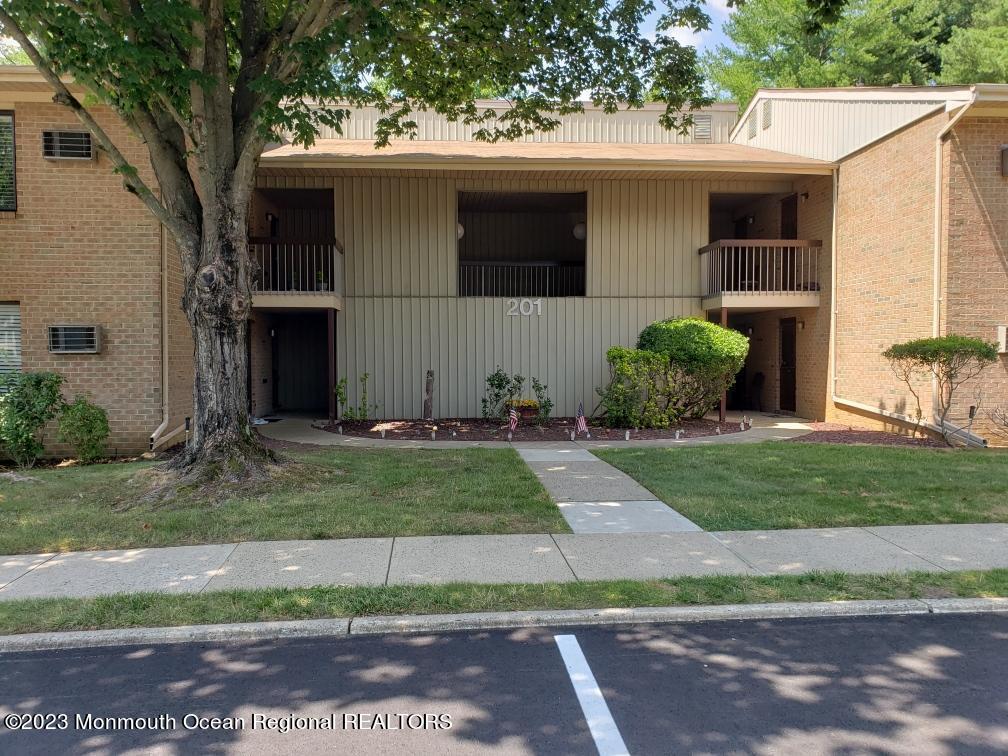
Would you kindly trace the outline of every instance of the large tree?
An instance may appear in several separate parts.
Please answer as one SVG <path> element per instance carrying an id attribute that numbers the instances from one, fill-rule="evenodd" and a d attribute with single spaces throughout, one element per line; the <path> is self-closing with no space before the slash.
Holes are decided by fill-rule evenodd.
<path id="1" fill-rule="evenodd" d="M 965 84 L 981 82 L 1008 82 L 1008 0 L 990 0 L 990 6 L 983 9 L 978 8 L 969 26 L 954 28 L 947 42 L 941 48 L 941 69 L 940 82 L 950 84 Z"/>
<path id="2" fill-rule="evenodd" d="M 987 0 L 745 0 L 723 26 L 731 45 L 721 45 L 703 57 L 704 70 L 716 91 L 729 94 L 744 107 L 759 87 L 817 87 L 863 85 L 928 84 L 940 76 L 944 49 L 955 29 L 970 26 L 975 11 L 979 12 Z"/>
<path id="3" fill-rule="evenodd" d="M 267 475 L 271 455 L 259 444 L 248 423 L 245 338 L 251 303 L 252 268 L 247 251 L 247 212 L 260 153 L 271 139 L 310 145 L 321 124 L 338 129 L 353 107 L 373 105 L 385 111 L 376 131 L 378 144 L 414 133 L 413 111 L 425 108 L 478 126 L 475 136 L 483 140 L 516 138 L 533 130 L 555 128 L 557 114 L 577 111 L 582 93 L 611 112 L 624 103 L 639 107 L 652 86 L 669 104 L 660 121 L 669 129 L 685 129 L 689 119 L 678 114 L 687 104 L 705 102 L 695 49 L 678 44 L 667 32 L 674 26 L 707 27 L 703 0 L 672 0 L 663 9 L 656 36 L 642 34 L 641 23 L 656 9 L 649 0 L 167 0 L 0 0 L 0 31 L 17 41 L 54 90 L 54 101 L 70 108 L 91 132 L 132 192 L 170 232 L 180 252 L 184 281 L 183 307 L 195 341 L 194 428 L 185 452 L 171 464 L 186 481 L 218 470 L 237 480 Z M 66 75 L 112 109 L 146 145 L 157 185 L 149 185 L 100 123 L 88 101 L 64 83 Z M 476 105 L 480 91 L 506 92 L 510 105 L 502 118 Z"/>

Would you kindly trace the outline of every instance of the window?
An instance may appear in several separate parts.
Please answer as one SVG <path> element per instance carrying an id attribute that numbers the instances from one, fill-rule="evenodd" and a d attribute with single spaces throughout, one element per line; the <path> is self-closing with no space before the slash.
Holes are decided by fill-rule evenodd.
<path id="1" fill-rule="evenodd" d="M 459 273 L 458 296 L 501 297 L 564 297 L 585 295 L 585 263 L 587 228 L 587 199 L 585 193 L 551 193 L 476 191 L 458 193 L 457 228 Z"/>
<path id="2" fill-rule="evenodd" d="M 71 159 L 90 160 L 93 156 L 91 137 L 90 132 L 72 131 L 43 131 L 43 157 L 51 159 Z"/>
<path id="3" fill-rule="evenodd" d="M 772 100 L 764 100 L 762 104 L 762 129 L 765 130 L 769 128 L 772 122 Z"/>
<path id="4" fill-rule="evenodd" d="M 0 303 L 0 376 L 10 373 L 21 371 L 21 323 L 20 308 L 18 304 Z"/>
<path id="5" fill-rule="evenodd" d="M 16 206 L 14 116 L 12 112 L 0 112 L 0 211 L 16 211 Z"/>
<path id="6" fill-rule="evenodd" d="M 100 330 L 98 326 L 88 325 L 54 325 L 48 327 L 48 341 L 49 351 L 53 353 L 65 353 L 69 354 L 96 353 L 100 352 Z"/>
<path id="7" fill-rule="evenodd" d="M 695 141 L 710 141 L 712 137 L 712 119 L 710 115 L 694 115 L 693 136 Z"/>

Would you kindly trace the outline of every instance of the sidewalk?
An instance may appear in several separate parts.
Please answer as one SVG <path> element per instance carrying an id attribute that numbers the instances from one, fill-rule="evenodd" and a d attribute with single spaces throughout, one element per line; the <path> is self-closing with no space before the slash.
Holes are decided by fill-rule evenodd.
<path id="1" fill-rule="evenodd" d="M 649 579 L 721 574 L 742 575 L 799 574 L 813 570 L 873 573 L 1008 568 L 1008 524 L 973 524 L 728 532 L 688 532 L 653 534 L 583 534 L 413 537 L 306 541 L 267 542 L 0 557 L 0 600 L 40 597 L 85 597 L 113 593 L 144 592 L 192 593 L 236 588 L 305 587 L 315 585 L 379 585 L 471 582 L 488 584 L 566 582 L 580 580 Z"/>

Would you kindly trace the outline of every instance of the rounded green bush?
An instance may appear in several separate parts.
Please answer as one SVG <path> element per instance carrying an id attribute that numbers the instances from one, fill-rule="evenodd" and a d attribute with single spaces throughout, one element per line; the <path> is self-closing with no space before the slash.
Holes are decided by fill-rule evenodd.
<path id="1" fill-rule="evenodd" d="M 80 462 L 88 464 L 96 461 L 105 455 L 105 442 L 110 433 L 107 415 L 104 409 L 92 403 L 82 396 L 78 396 L 73 402 L 65 405 L 59 417 L 59 440 L 71 444 L 74 448 Z"/>
<path id="2" fill-rule="evenodd" d="M 749 339 L 741 333 L 698 318 L 679 318 L 653 322 L 642 330 L 636 348 L 666 355 L 683 370 L 735 374 L 742 368 L 749 349 Z"/>

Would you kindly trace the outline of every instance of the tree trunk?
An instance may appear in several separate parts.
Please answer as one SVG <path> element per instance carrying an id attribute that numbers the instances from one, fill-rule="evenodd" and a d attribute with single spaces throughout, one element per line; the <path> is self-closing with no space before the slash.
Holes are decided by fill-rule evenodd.
<path id="1" fill-rule="evenodd" d="M 193 432 L 183 453 L 170 462 L 170 467 L 188 477 L 240 482 L 268 478 L 268 465 L 277 461 L 275 455 L 264 447 L 249 423 L 247 331 L 251 305 L 251 281 L 245 212 L 220 207 L 211 225 L 205 225 L 199 250 L 182 251 L 186 283 L 182 306 L 191 326 L 194 342 Z"/>
<path id="2" fill-rule="evenodd" d="M 433 398 L 434 376 L 434 371 L 430 369 L 426 372 L 425 387 L 425 393 L 423 405 L 423 419 L 428 420 L 433 420 Z"/>

